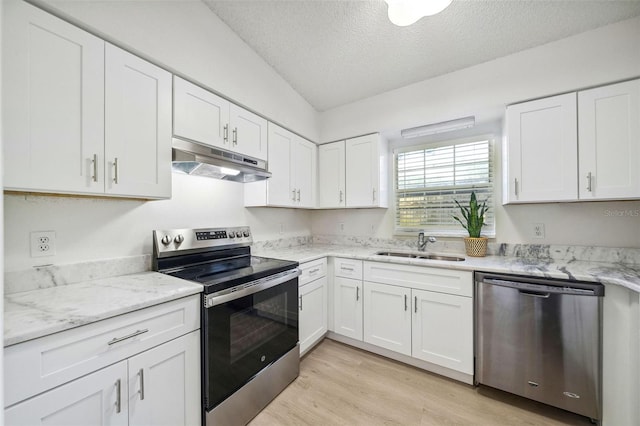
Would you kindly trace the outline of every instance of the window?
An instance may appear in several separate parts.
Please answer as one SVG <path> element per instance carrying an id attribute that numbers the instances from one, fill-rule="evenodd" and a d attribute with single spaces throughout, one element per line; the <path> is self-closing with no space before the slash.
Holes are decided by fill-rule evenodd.
<path id="1" fill-rule="evenodd" d="M 454 200 L 458 200 L 463 205 L 468 205 L 471 192 L 475 191 L 480 204 L 485 200 L 489 209 L 485 216 L 485 225 L 482 230 L 482 236 L 495 236 L 493 180 L 493 144 L 491 138 L 476 138 L 463 140 L 442 142 L 435 144 L 396 149 L 394 153 L 395 163 L 395 181 L 396 233 L 409 232 L 413 233 L 423 230 L 430 234 L 444 236 L 469 235 L 452 216 L 461 216 Z"/>

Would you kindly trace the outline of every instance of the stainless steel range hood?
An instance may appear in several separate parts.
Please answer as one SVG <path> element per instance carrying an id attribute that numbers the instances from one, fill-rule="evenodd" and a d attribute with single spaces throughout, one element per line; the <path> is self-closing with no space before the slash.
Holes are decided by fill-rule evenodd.
<path id="1" fill-rule="evenodd" d="M 173 137 L 172 150 L 173 171 L 188 174 L 246 183 L 267 179 L 272 176 L 267 170 L 266 161 L 199 144 L 194 142 Z"/>

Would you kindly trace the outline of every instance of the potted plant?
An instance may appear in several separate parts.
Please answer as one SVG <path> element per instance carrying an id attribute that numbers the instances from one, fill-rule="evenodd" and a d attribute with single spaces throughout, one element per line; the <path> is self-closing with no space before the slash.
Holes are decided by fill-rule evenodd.
<path id="1" fill-rule="evenodd" d="M 486 255 L 488 237 L 482 237 L 481 232 L 482 226 L 485 225 L 484 220 L 484 216 L 488 209 L 486 206 L 486 200 L 479 206 L 474 190 L 472 191 L 470 199 L 469 206 L 463 206 L 456 200 L 454 200 L 460 210 L 463 220 L 456 216 L 452 216 L 469 232 L 469 237 L 464 238 L 466 251 L 467 255 L 475 257 L 482 257 Z"/>

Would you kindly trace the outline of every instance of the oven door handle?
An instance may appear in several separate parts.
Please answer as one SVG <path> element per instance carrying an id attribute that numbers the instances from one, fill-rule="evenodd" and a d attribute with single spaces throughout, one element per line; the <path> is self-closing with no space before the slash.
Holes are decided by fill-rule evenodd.
<path id="1" fill-rule="evenodd" d="M 205 296 L 204 301 L 204 307 L 209 308 L 237 299 L 268 289 L 296 278 L 302 273 L 298 268 L 289 270 L 270 276 L 211 294 Z"/>

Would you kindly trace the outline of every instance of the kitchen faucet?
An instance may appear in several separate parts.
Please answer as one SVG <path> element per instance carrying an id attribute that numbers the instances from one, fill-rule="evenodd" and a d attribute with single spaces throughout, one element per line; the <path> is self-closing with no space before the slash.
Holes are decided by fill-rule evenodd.
<path id="1" fill-rule="evenodd" d="M 424 232 L 420 232 L 418 235 L 418 250 L 421 251 L 425 251 L 426 247 L 429 242 L 434 243 L 438 240 L 433 236 L 428 236 L 425 240 L 425 236 Z"/>

